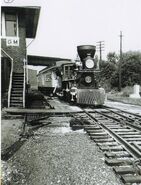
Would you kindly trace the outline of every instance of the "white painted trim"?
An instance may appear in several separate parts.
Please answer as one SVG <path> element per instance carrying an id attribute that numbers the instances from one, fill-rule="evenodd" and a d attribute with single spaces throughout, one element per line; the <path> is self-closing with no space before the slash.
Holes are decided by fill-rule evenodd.
<path id="1" fill-rule="evenodd" d="M 1 36 L 4 37 L 5 37 L 6 33 L 5 35 L 5 15 L 3 11 L 2 13 L 2 18 L 1 16 L 2 20 L 2 25 Z"/>
<path id="2" fill-rule="evenodd" d="M 23 87 L 23 108 L 25 108 L 25 99 L 26 91 L 25 93 L 26 89 L 26 59 L 22 62 L 24 62 L 24 74 Z"/>
<path id="3" fill-rule="evenodd" d="M 15 39 L 13 38 L 18 39 L 20 38 L 18 37 L 6 36 L 1 36 L 2 39 L 6 39 L 10 38 Z"/>
<path id="4" fill-rule="evenodd" d="M 10 107 L 10 102 L 11 94 L 12 84 L 13 70 L 13 59 L 6 51 L 1 48 L 1 49 L 5 54 L 9 59 L 10 57 L 11 62 L 11 66 L 10 79 L 9 85 L 8 96 L 8 107 Z"/>
<path id="5" fill-rule="evenodd" d="M 18 13 L 16 14 L 17 22 L 16 20 L 17 24 L 17 37 L 19 37 L 19 18 Z"/>

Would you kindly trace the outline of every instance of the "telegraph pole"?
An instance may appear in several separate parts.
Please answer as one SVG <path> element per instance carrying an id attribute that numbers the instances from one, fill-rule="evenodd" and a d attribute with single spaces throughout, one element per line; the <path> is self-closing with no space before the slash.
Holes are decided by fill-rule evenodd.
<path id="1" fill-rule="evenodd" d="M 96 42 L 98 43 L 97 48 L 98 46 L 97 50 L 99 51 L 99 58 L 100 56 L 99 63 L 103 60 L 102 59 L 102 51 L 104 51 L 104 41 L 98 41 L 100 42 Z M 98 63 L 98 67 L 97 67 L 99 70 L 99 65 Z"/>
<path id="2" fill-rule="evenodd" d="M 120 31 L 120 37 L 119 35 L 120 39 L 120 54 L 119 67 L 119 91 L 121 91 L 121 70 L 122 56 L 122 37 L 123 39 L 122 31 Z"/>

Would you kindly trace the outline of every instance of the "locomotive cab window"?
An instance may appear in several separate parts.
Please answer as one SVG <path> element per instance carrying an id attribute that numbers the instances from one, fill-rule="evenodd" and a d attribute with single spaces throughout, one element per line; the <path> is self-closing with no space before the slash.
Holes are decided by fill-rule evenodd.
<path id="1" fill-rule="evenodd" d="M 65 78 L 67 78 L 68 79 L 70 75 L 70 67 L 69 66 L 65 66 L 64 70 Z"/>
<path id="2" fill-rule="evenodd" d="M 69 72 L 69 67 L 67 66 L 65 66 L 65 75 L 68 76 Z"/>
<path id="3" fill-rule="evenodd" d="M 70 79 L 72 78 L 73 70 L 73 66 L 65 66 L 64 72 L 65 78 Z"/>

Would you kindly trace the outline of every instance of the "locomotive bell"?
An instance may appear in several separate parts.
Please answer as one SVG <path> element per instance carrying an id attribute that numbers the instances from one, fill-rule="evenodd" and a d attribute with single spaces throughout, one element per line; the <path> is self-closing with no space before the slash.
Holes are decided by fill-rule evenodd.
<path id="1" fill-rule="evenodd" d="M 94 57 L 96 50 L 96 46 L 92 45 L 79 45 L 81 46 L 77 46 L 77 51 L 80 58 L 82 62 L 88 55 L 92 58 Z"/>

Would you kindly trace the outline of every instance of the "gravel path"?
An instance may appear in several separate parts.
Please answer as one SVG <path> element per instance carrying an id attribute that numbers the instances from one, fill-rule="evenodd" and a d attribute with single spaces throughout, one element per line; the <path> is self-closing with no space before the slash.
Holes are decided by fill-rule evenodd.
<path id="1" fill-rule="evenodd" d="M 29 139 L 22 147 L 8 162 L 12 169 L 13 173 L 11 184 L 14 185 L 18 184 L 31 185 L 95 185 L 123 185 L 118 178 L 114 173 L 111 168 L 107 166 L 104 162 L 104 157 L 102 153 L 98 148 L 93 141 L 91 141 L 86 133 L 81 130 L 73 132 L 69 127 L 69 122 L 70 118 L 62 117 L 54 117 L 44 121 L 47 122 L 51 121 L 52 125 L 42 127 L 34 132 L 34 136 Z"/>

